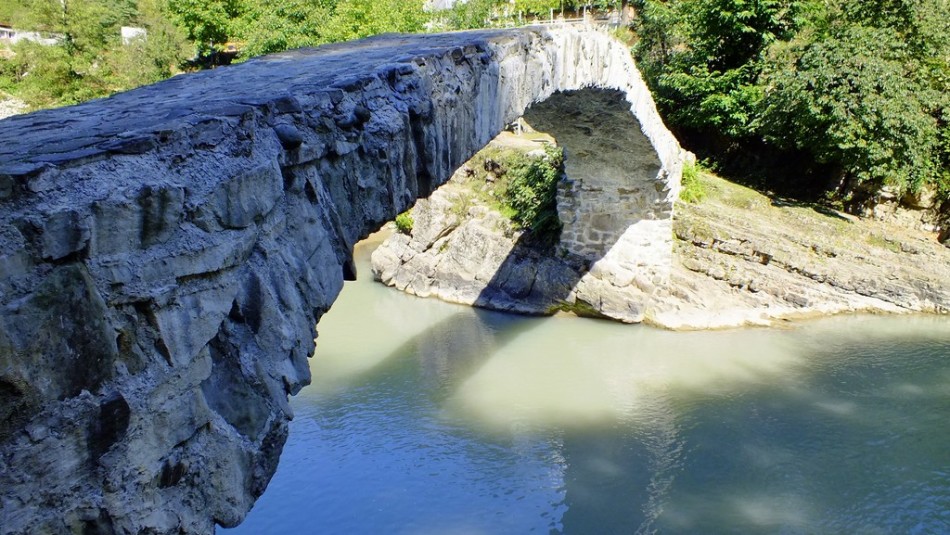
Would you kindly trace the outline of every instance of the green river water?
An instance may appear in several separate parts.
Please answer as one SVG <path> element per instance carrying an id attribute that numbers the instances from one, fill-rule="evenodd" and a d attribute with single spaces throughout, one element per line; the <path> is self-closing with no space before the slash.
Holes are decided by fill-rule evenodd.
<path id="1" fill-rule="evenodd" d="M 745 533 L 950 534 L 950 319 L 933 317 L 845 317 L 791 324 L 782 328 L 680 333 L 571 317 L 525 318 L 416 298 L 372 282 L 366 245 L 358 249 L 360 280 L 348 283 L 331 311 L 320 321 L 316 354 L 311 363 L 314 382 L 291 401 L 296 414 L 277 474 L 244 523 L 227 534 L 523 534 Z"/>

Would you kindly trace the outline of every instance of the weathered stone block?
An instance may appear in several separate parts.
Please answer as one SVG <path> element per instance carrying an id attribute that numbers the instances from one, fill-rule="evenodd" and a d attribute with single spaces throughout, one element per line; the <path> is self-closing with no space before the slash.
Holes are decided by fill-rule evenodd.
<path id="1" fill-rule="evenodd" d="M 142 225 L 141 208 L 138 203 L 122 196 L 118 196 L 99 201 L 92 202 L 92 223 L 90 231 L 91 249 L 88 255 L 93 256 L 132 252 L 138 249 L 141 245 Z"/>
<path id="2" fill-rule="evenodd" d="M 251 170 L 238 174 L 223 182 L 214 195 L 213 210 L 220 224 L 226 228 L 246 228 L 271 211 L 282 193 L 282 178 L 279 168 L 271 162 Z"/>
<path id="3" fill-rule="evenodd" d="M 63 210 L 47 215 L 42 233 L 42 255 L 45 260 L 58 260 L 83 249 L 87 246 L 90 235 L 89 223 L 86 217 L 74 210 Z"/>
<path id="4" fill-rule="evenodd" d="M 184 214 L 185 189 L 181 187 L 169 186 L 159 187 L 147 186 L 139 192 L 138 203 L 142 211 L 141 243 L 144 248 L 167 241 L 178 228 Z"/>

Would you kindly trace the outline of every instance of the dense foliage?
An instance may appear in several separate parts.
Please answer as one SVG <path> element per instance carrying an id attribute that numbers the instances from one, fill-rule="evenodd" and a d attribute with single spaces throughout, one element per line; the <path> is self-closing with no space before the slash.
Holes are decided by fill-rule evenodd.
<path id="1" fill-rule="evenodd" d="M 684 138 L 692 140 L 696 150 L 715 160 L 727 148 L 738 151 L 763 149 L 806 157 L 808 162 L 826 165 L 826 186 L 836 188 L 839 195 L 889 186 L 900 191 L 916 191 L 926 186 L 950 193 L 950 29 L 946 1 L 942 0 L 643 0 L 637 2 L 639 40 L 634 51 L 666 117 Z M 745 172 L 768 172 L 767 165 Z"/>
<path id="2" fill-rule="evenodd" d="M 0 91 L 15 95 L 35 108 L 72 104 L 160 80 L 187 69 L 216 64 L 228 53 L 233 56 L 237 50 L 239 60 L 271 52 L 357 38 L 384 32 L 417 32 L 423 30 L 430 16 L 422 8 L 422 0 L 7 0 L 0 3 L 0 21 L 21 29 L 36 30 L 58 41 L 52 47 L 24 40 L 0 53 Z M 123 43 L 119 30 L 123 25 L 146 29 L 146 35 Z"/>
<path id="3" fill-rule="evenodd" d="M 522 157 L 515 161 L 506 172 L 508 181 L 504 193 L 505 203 L 511 208 L 512 218 L 520 227 L 531 231 L 537 236 L 558 236 L 561 226 L 556 209 L 557 184 L 563 173 L 563 154 L 562 149 L 546 144 L 544 157 Z"/>
<path id="4" fill-rule="evenodd" d="M 186 42 L 180 29 L 169 21 L 163 0 L 13 0 L 0 6 L 0 20 L 8 21 L 16 27 L 33 29 L 58 40 L 56 45 L 48 46 L 29 41 L 22 41 L 16 45 L 6 59 L 0 59 L 0 91 L 13 93 L 36 108 L 76 103 L 138 85 L 155 82 L 171 75 L 186 53 Z M 123 45 L 119 30 L 121 26 L 135 26 L 147 29 L 148 38 L 136 38 Z"/>

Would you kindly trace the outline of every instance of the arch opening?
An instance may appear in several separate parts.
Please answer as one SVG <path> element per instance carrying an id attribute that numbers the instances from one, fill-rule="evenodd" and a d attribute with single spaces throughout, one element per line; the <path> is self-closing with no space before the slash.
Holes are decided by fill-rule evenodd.
<path id="1" fill-rule="evenodd" d="M 518 123 L 534 133 L 522 138 L 504 132 L 458 170 L 447 184 L 413 208 L 410 214 L 415 226 L 410 232 L 388 238 L 373 256 L 375 278 L 408 293 L 492 309 L 532 314 L 549 314 L 561 310 L 631 322 L 641 321 L 654 293 L 667 285 L 672 252 L 672 188 L 659 156 L 621 90 L 589 88 L 556 92 L 528 107 Z M 563 152 L 564 172 L 557 184 L 556 213 L 562 226 L 558 240 L 552 246 L 547 239 L 508 223 L 497 205 L 509 185 L 496 186 L 493 172 L 480 166 L 505 166 L 490 158 L 506 159 L 518 154 L 545 158 L 535 142 L 538 135 L 549 136 Z M 476 208 L 468 207 L 474 197 Z"/>

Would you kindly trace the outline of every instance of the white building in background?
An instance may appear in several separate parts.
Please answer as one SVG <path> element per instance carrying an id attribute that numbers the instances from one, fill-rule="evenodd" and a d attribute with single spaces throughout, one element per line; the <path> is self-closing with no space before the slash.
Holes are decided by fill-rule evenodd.
<path id="1" fill-rule="evenodd" d="M 16 44 L 21 41 L 26 40 L 36 42 L 43 45 L 55 45 L 63 39 L 63 36 L 54 34 L 42 34 L 38 32 L 18 30 L 6 25 L 0 25 L 0 41 L 12 44 Z"/>
<path id="2" fill-rule="evenodd" d="M 135 27 L 129 27 L 123 26 L 120 30 L 123 45 L 127 45 L 137 39 L 145 40 L 147 36 L 147 32 L 145 28 Z"/>

